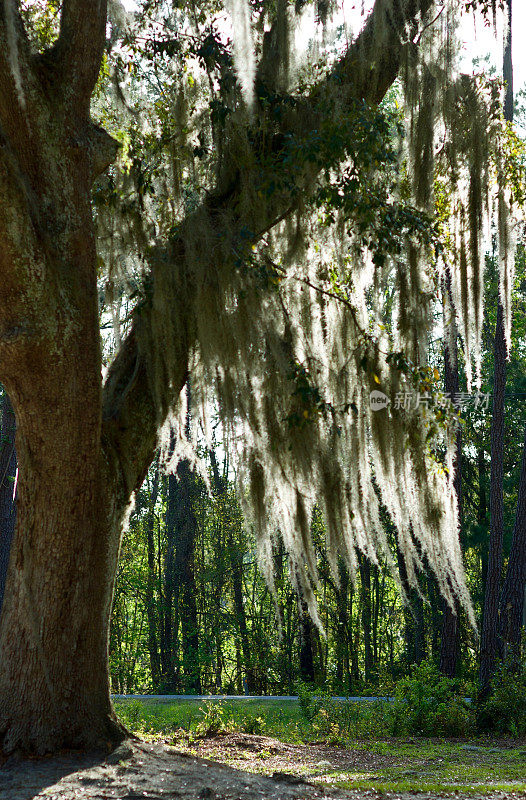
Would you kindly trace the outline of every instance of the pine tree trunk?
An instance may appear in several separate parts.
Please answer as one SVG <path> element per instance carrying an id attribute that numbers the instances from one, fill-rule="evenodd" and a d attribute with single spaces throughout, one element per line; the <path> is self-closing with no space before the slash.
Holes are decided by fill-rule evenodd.
<path id="1" fill-rule="evenodd" d="M 526 431 L 525 434 L 515 522 L 507 569 L 500 599 L 499 630 L 499 655 L 510 663 L 510 666 L 517 667 L 520 663 L 521 638 L 525 623 L 524 615 L 526 584 Z"/>
<path id="2" fill-rule="evenodd" d="M 148 570 L 145 601 L 148 624 L 148 647 L 152 684 L 155 692 L 159 687 L 161 670 L 158 639 L 158 616 L 156 606 L 154 589 L 156 581 L 156 567 L 154 534 L 155 520 L 155 506 L 158 498 L 159 482 L 159 464 L 157 460 L 152 488 L 150 493 L 148 514 L 146 525 Z"/>
<path id="3" fill-rule="evenodd" d="M 453 608 L 443 598 L 442 603 L 443 614 L 442 623 L 440 661 L 440 671 L 448 677 L 453 678 L 457 674 L 460 643 L 460 610 L 459 603 L 455 600 Z M 450 348 L 447 344 L 444 349 L 445 382 L 445 391 L 452 399 L 459 391 L 459 382 L 457 340 L 456 330 L 452 347 L 453 352 L 450 352 Z M 462 543 L 462 447 L 461 430 L 459 425 L 456 435 L 456 442 L 454 464 L 455 475 L 454 480 L 454 488 L 457 500 L 460 531 L 459 538 Z M 448 282 L 448 292 L 450 287 Z"/>
<path id="4" fill-rule="evenodd" d="M 371 590 L 371 570 L 369 560 L 364 556 L 360 554 L 359 561 L 359 565 L 361 581 L 362 599 L 362 619 L 364 646 L 364 674 L 365 682 L 369 683 L 372 678 L 374 664 L 373 660 L 372 637 L 372 613 Z"/>
<path id="5" fill-rule="evenodd" d="M 503 560 L 503 535 L 504 523 L 503 480 L 506 367 L 507 350 L 505 338 L 503 306 L 499 295 L 498 303 L 494 350 L 494 378 L 491 435 L 490 513 L 490 536 L 481 640 L 480 671 L 480 691 L 482 698 L 489 693 L 491 679 L 494 671 L 498 645 L 499 622 L 498 618 Z M 512 122 L 514 101 L 513 88 L 512 43 L 512 0 L 506 0 L 507 22 L 504 41 L 503 76 L 506 86 L 504 105 L 504 115 L 507 122 Z"/>
<path id="6" fill-rule="evenodd" d="M 222 504 L 222 519 L 227 531 L 227 542 L 231 572 L 235 616 L 237 624 L 243 657 L 243 686 L 245 695 L 255 692 L 255 678 L 252 663 L 248 628 L 243 595 L 243 557 L 240 549 L 241 543 L 236 541 L 228 508 L 224 506 L 228 501 L 226 482 L 220 475 L 216 457 L 214 451 L 210 449 L 210 454 L 215 494 Z"/>
<path id="7" fill-rule="evenodd" d="M 350 629 L 349 620 L 349 573 L 344 561 L 340 558 L 338 566 L 339 572 L 339 586 L 336 592 L 336 624 L 337 636 L 335 644 L 336 656 L 336 678 L 338 686 L 349 689 L 351 684 L 350 671 L 349 644 L 349 633 Z"/>
<path id="8" fill-rule="evenodd" d="M 503 466 L 504 444 L 504 414 L 506 371 L 506 347 L 504 331 L 503 308 L 499 298 L 498 304 L 494 351 L 494 380 L 491 431 L 490 514 L 490 531 L 488 559 L 481 640 L 480 667 L 480 686 L 481 696 L 485 696 L 489 691 L 491 678 L 494 670 L 497 652 L 498 632 L 498 612 L 503 561 Z"/>
<path id="9" fill-rule="evenodd" d="M 477 511 L 477 521 L 480 531 L 486 531 L 488 525 L 487 512 L 486 475 L 486 470 L 485 453 L 482 446 L 478 448 L 477 458 L 478 480 L 479 484 Z M 481 594 L 484 599 L 487 576 L 488 561 L 487 556 L 487 551 L 485 547 L 485 541 L 481 549 Z"/>
<path id="10" fill-rule="evenodd" d="M 177 605 L 181 631 L 181 644 L 185 691 L 201 695 L 201 685 L 199 655 L 199 634 L 196 599 L 197 595 L 195 576 L 195 549 L 198 530 L 197 521 L 192 505 L 197 491 L 195 476 L 187 460 L 179 462 L 176 475 L 170 475 L 168 479 L 168 502 L 166 520 L 168 529 L 175 542 L 175 551 L 173 567 L 174 605 Z"/>
<path id="11" fill-rule="evenodd" d="M 401 584 L 408 602 L 404 609 L 404 618 L 406 659 L 408 666 L 421 663 L 426 657 L 425 624 L 423 601 L 417 590 L 410 585 L 407 574 L 404 557 L 397 547 L 398 566 Z"/>
<path id="12" fill-rule="evenodd" d="M 297 603 L 298 625 L 298 646 L 299 672 L 301 680 L 306 683 L 314 683 L 315 679 L 315 673 L 312 630 L 312 624 L 309 612 L 306 604 L 302 597 L 297 597 Z"/>

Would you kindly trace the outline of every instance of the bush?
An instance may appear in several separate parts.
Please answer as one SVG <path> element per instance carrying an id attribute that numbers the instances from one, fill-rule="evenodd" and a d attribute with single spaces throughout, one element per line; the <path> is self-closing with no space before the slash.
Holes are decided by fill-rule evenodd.
<path id="1" fill-rule="evenodd" d="M 501 663 L 498 667 L 492 681 L 491 694 L 487 699 L 478 705 L 478 726 L 483 729 L 490 729 L 503 734 L 510 734 L 514 736 L 521 736 L 526 734 L 526 664 L 522 664 L 519 670 L 512 669 L 509 664 Z"/>
<path id="2" fill-rule="evenodd" d="M 392 712 L 392 724 L 398 730 L 392 730 L 393 735 L 400 733 L 399 728 L 403 727 L 407 733 L 420 735 L 457 736 L 466 735 L 472 731 L 474 724 L 474 710 L 463 696 L 463 687 L 459 681 L 445 677 L 432 662 L 426 661 L 415 667 L 410 677 L 400 680 L 397 686 L 395 703 Z"/>
<path id="3" fill-rule="evenodd" d="M 240 727 L 242 732 L 247 734 L 258 735 L 263 735 L 265 728 L 266 724 L 264 718 L 260 716 L 256 717 L 249 717 L 242 720 Z"/>
<path id="4" fill-rule="evenodd" d="M 297 691 L 300 708 L 302 714 L 307 721 L 311 722 L 316 716 L 322 708 L 333 703 L 331 694 L 325 690 L 302 682 L 298 682 L 297 687 Z"/>
<path id="5" fill-rule="evenodd" d="M 225 710 L 220 701 L 212 701 L 206 703 L 203 717 L 196 727 L 196 734 L 203 737 L 216 735 L 217 734 L 226 731 Z"/>

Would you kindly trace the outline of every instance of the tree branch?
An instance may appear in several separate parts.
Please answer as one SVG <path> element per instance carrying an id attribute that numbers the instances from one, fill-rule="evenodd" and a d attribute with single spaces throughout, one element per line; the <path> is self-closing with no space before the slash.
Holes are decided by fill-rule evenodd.
<path id="1" fill-rule="evenodd" d="M 163 254 L 158 251 L 152 270 L 155 279 L 153 292 L 136 316 L 131 332 L 116 355 L 104 387 L 103 425 L 104 435 L 117 454 L 127 487 L 131 490 L 139 486 L 154 455 L 157 439 L 159 412 L 151 380 L 148 375 L 148 359 L 156 357 L 156 349 L 163 349 L 163 342 L 155 342 L 155 287 L 162 284 L 161 275 L 178 267 L 184 269 L 184 244 L 181 238 L 171 243 Z M 340 104 L 365 101 L 371 105 L 378 104 L 394 81 L 401 67 L 408 26 L 412 24 L 417 35 L 417 21 L 432 8 L 433 0 L 376 0 L 376 4 L 362 32 L 324 81 L 315 88 L 307 101 L 312 113 L 306 117 L 304 107 L 299 114 L 288 114 L 284 133 L 303 136 L 317 129 L 319 121 L 315 103 L 336 85 Z M 241 181 L 238 173 L 235 180 L 209 197 L 200 211 L 192 216 L 197 220 L 207 216 L 220 241 L 222 232 L 218 229 L 225 215 L 239 226 L 252 231 L 266 231 L 293 208 L 289 190 L 268 202 L 268 210 L 256 219 L 241 217 L 240 204 Z M 180 372 L 169 388 L 176 396 L 186 381 L 191 340 L 189 331 L 180 345 Z M 298 169 L 298 186 L 311 183 L 320 166 L 305 164 L 303 173 Z M 378 31 L 382 31 L 382 48 L 374 41 Z M 181 229 L 192 224 L 191 220 L 181 225 Z M 183 320 L 179 329 L 185 330 Z"/>
<path id="2" fill-rule="evenodd" d="M 397 76 L 402 65 L 404 45 L 408 42 L 408 32 L 412 41 L 416 41 L 419 32 L 418 27 L 419 20 L 423 20 L 434 5 L 434 0 L 376 0 L 375 6 L 358 38 L 350 47 L 334 69 L 332 75 L 341 73 L 348 91 L 354 99 L 364 100 L 371 105 L 379 104 Z M 382 40 L 379 48 L 376 40 L 380 35 Z"/>
<path id="3" fill-rule="evenodd" d="M 91 95 L 97 80 L 104 51 L 107 14 L 107 0 L 64 0 L 62 7 L 60 31 L 59 37 L 54 49 L 57 76 L 67 105 L 75 107 L 88 114 Z"/>

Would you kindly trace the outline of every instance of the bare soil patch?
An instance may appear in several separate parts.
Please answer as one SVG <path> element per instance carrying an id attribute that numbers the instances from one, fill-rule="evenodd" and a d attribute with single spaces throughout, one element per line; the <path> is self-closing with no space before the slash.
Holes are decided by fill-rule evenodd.
<path id="1" fill-rule="evenodd" d="M 125 800 L 240 800 L 320 800 L 328 795 L 322 788 L 310 785 L 290 775 L 278 775 L 273 778 L 239 771 L 227 766 L 180 752 L 167 745 L 137 742 L 131 742 L 121 746 L 106 758 L 101 753 L 89 755 L 66 753 L 54 758 L 34 759 L 9 759 L 0 769 L 0 800 L 105 800 L 109 798 Z M 332 799 L 350 797 L 347 792 L 330 792 Z"/>
<path id="2" fill-rule="evenodd" d="M 369 752 L 364 749 L 356 749 L 340 746 L 331 746 L 318 743 L 308 744 L 289 744 L 270 737 L 239 733 L 229 733 L 202 738 L 193 743 L 183 747 L 185 752 L 216 760 L 236 768 L 264 774 L 287 773 L 308 779 L 312 777 L 323 778 L 323 772 L 338 770 L 351 774 L 358 773 L 362 774 L 393 766 L 399 767 L 408 760 Z"/>

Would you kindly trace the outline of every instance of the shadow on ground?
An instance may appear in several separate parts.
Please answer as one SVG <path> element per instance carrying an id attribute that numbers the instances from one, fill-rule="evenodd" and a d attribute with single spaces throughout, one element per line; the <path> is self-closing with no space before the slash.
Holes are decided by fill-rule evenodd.
<path id="1" fill-rule="evenodd" d="M 343 792 L 326 792 L 321 788 L 310 785 L 290 775 L 262 776 L 240 771 L 227 766 L 179 752 L 166 745 L 127 742 L 107 757 L 100 754 L 85 755 L 69 753 L 52 758 L 26 760 L 11 758 L 0 768 L 0 800 L 93 800 L 116 798 L 123 800 L 223 800 L 253 800 L 258 797 L 267 800 L 314 800 L 325 797 L 342 798 L 350 796 Z"/>

